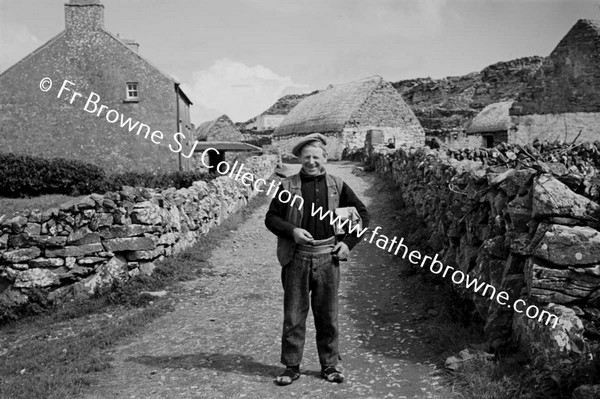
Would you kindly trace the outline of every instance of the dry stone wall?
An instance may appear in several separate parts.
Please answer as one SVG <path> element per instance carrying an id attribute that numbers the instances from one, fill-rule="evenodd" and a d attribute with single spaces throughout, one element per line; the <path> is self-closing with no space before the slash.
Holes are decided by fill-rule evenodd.
<path id="1" fill-rule="evenodd" d="M 588 165 L 579 169 L 574 165 L 567 166 L 561 163 L 532 160 L 529 164 L 514 157 L 515 163 L 499 162 L 494 166 L 477 161 L 455 159 L 456 154 L 427 149 L 402 148 L 396 151 L 380 150 L 371 154 L 370 161 L 379 173 L 390 179 L 401 191 L 404 202 L 422 217 L 428 229 L 429 247 L 440 255 L 446 265 L 450 265 L 509 294 L 512 301 L 521 298 L 529 305 L 535 305 L 560 317 L 556 328 L 528 318 L 460 286 L 453 285 L 459 292 L 475 304 L 476 311 L 485 322 L 484 331 L 491 345 L 500 345 L 515 337 L 531 352 L 551 348 L 559 353 L 584 348 L 583 342 L 592 343 L 600 339 L 600 206 L 589 193 L 582 195 L 572 190 L 581 190 L 582 181 L 592 181 L 600 169 Z"/>
<path id="2" fill-rule="evenodd" d="M 11 218 L 0 216 L 0 310 L 28 302 L 36 289 L 44 290 L 52 301 L 74 296 L 89 295 L 117 280 L 126 280 L 139 274 L 151 274 L 157 262 L 188 247 L 231 214 L 243 207 L 258 192 L 227 176 L 221 176 L 209 182 L 197 181 L 189 188 L 160 190 L 123 186 L 121 191 L 79 197 L 58 207 L 42 211 L 36 210 Z M 244 168 L 258 178 L 268 178 L 274 170 L 278 160 L 275 155 L 247 158 Z"/>

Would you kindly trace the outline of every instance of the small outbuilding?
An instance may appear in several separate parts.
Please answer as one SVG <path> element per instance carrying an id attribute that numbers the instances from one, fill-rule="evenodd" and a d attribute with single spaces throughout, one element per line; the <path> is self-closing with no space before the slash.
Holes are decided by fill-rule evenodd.
<path id="1" fill-rule="evenodd" d="M 511 124 L 511 118 L 509 112 L 514 101 L 506 101 L 491 104 L 485 107 L 471 122 L 466 131 L 468 139 L 470 145 L 475 147 L 492 148 L 501 143 L 508 141 L 508 134 Z"/>
<path id="2" fill-rule="evenodd" d="M 196 139 L 199 141 L 225 141 L 230 142 L 241 141 L 245 138 L 237 127 L 227 115 L 223 115 L 216 119 L 200 124 L 196 130 Z"/>
<path id="3" fill-rule="evenodd" d="M 424 145 L 425 137 L 424 130 L 410 108 L 390 83 L 377 75 L 357 81 L 334 86 L 304 99 L 293 108 L 273 133 L 273 144 L 279 146 L 284 157 L 291 155 L 291 149 L 302 136 L 312 133 L 323 133 L 328 139 L 327 150 L 329 159 L 337 160 L 364 151 L 367 132 L 371 130 L 381 131 L 386 144 L 391 138 L 397 147 L 402 144 L 418 146 Z"/>

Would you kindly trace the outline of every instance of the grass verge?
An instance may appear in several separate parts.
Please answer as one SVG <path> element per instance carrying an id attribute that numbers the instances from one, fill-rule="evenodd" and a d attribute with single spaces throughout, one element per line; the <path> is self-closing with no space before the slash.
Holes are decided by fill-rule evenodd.
<path id="1" fill-rule="evenodd" d="M 0 216 L 4 215 L 8 218 L 11 218 L 27 210 L 31 210 L 35 209 L 44 210 L 61 205 L 62 204 L 75 198 L 70 196 L 58 194 L 53 194 L 51 195 L 43 195 L 38 197 L 26 198 L 10 198 L 0 197 Z"/>
<path id="2" fill-rule="evenodd" d="M 143 292 L 167 289 L 177 291 L 177 282 L 195 279 L 200 276 L 211 274 L 209 259 L 211 252 L 257 209 L 269 200 L 264 194 L 251 199 L 247 207 L 232 215 L 220 225 L 214 228 L 191 248 L 164 261 L 156 268 L 152 276 L 137 277 L 125 283 L 118 284 L 92 298 L 71 302 L 49 309 L 37 308 L 38 314 L 33 316 L 21 314 L 19 320 L 10 322 L 0 327 L 0 398 L 23 399 L 47 398 L 52 399 L 74 398 L 95 381 L 97 373 L 110 367 L 111 358 L 105 351 L 124 338 L 136 335 L 151 322 L 172 309 L 169 298 L 157 298 Z"/>

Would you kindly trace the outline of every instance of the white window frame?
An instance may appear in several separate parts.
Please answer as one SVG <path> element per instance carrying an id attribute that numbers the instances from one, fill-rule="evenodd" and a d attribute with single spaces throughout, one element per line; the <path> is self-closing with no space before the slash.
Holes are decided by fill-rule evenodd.
<path id="1" fill-rule="evenodd" d="M 139 101 L 139 83 L 137 82 L 127 82 L 126 85 L 126 101 Z M 133 92 L 137 93 L 136 94 L 135 97 L 129 94 Z M 130 89 L 130 85 L 135 85 L 135 88 Z"/>

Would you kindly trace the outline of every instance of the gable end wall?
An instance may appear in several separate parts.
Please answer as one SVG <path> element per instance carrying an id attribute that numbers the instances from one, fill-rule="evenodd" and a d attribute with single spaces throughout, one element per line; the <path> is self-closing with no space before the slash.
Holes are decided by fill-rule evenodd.
<path id="1" fill-rule="evenodd" d="M 403 99 L 391 85 L 387 83 L 383 83 L 373 90 L 358 110 L 354 112 L 352 116 L 346 125 L 344 131 L 346 137 L 348 132 L 354 130 L 360 133 L 363 142 L 367 130 L 374 129 L 384 130 L 385 141 L 391 138 L 398 144 L 403 144 L 420 146 L 424 144 L 425 136 L 424 131 L 419 122 Z"/>
<path id="2" fill-rule="evenodd" d="M 90 30 L 76 33 L 69 31 L 19 62 L 0 76 L 0 147 L 2 151 L 46 157 L 59 157 L 82 160 L 102 166 L 110 172 L 129 170 L 176 170 L 178 166 L 178 155 L 169 150 L 168 143 L 177 150 L 178 146 L 172 139 L 177 128 L 176 119 L 176 94 L 173 81 L 168 78 L 104 30 Z M 120 122 L 110 123 L 105 119 L 106 109 L 99 117 L 83 109 L 92 90 L 100 96 L 99 103 L 116 110 L 126 119 L 131 117 L 133 123 L 138 121 L 164 134 L 160 146 L 144 138 L 146 128 L 136 137 L 137 128 L 131 132 L 119 126 Z M 140 102 L 125 102 L 125 84 L 129 81 L 139 82 Z M 51 78 L 54 84 L 48 92 L 42 92 L 39 87 L 40 80 L 45 77 Z M 72 91 L 63 93 L 60 99 L 56 97 L 65 78 L 75 84 L 69 87 Z M 73 90 L 83 94 L 69 104 Z"/>

